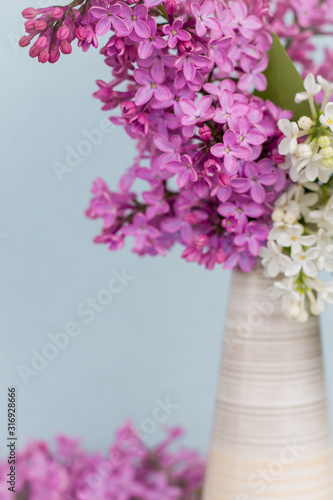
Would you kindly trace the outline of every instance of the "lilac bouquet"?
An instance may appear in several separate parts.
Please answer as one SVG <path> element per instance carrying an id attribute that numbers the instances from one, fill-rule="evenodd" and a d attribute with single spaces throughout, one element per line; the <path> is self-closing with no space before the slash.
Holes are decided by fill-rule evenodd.
<path id="1" fill-rule="evenodd" d="M 182 433 L 179 428 L 171 429 L 166 439 L 158 446 L 148 449 L 139 438 L 131 424 L 125 424 L 118 432 L 115 441 L 104 458 L 99 452 L 90 455 L 80 447 L 78 441 L 64 436 L 57 437 L 56 448 L 52 449 L 46 442 L 32 442 L 19 455 L 17 459 L 18 476 L 16 486 L 16 495 L 9 491 L 5 478 L 8 471 L 8 463 L 0 464 L 0 500 L 18 499 L 23 500 L 106 500 L 110 499 L 117 500 L 199 500 L 202 486 L 205 466 L 204 461 L 196 452 L 187 450 L 170 451 L 169 448 Z"/>
<path id="2" fill-rule="evenodd" d="M 292 159 L 286 163 L 285 153 L 303 160 L 312 152 L 320 155 L 324 162 L 318 168 L 324 175 L 318 177 L 320 186 L 332 173 L 330 139 L 325 132 L 320 149 L 311 146 L 319 139 L 318 125 L 319 108 L 311 101 L 313 116 L 305 119 L 312 113 L 307 101 L 300 97 L 300 104 L 295 104 L 293 97 L 303 91 L 303 82 L 293 63 L 297 63 L 302 74 L 321 75 L 322 81 L 333 79 L 333 51 L 326 48 L 324 64 L 318 66 L 313 62 L 314 36 L 327 34 L 333 19 L 332 1 L 276 1 L 272 7 L 267 0 L 232 1 L 198 0 L 75 0 L 65 7 L 27 8 L 23 12 L 27 34 L 19 41 L 22 47 L 31 45 L 30 55 L 42 62 L 56 63 L 61 54 L 70 54 L 75 39 L 84 52 L 98 45 L 99 36 L 110 36 L 101 52 L 112 73 L 111 82 L 97 81 L 98 89 L 94 96 L 103 102 L 103 111 L 118 110 L 109 120 L 124 127 L 129 136 L 136 141 L 138 152 L 134 162 L 120 180 L 118 192 L 111 191 L 102 179 L 96 179 L 92 189 L 93 196 L 86 214 L 91 219 L 103 219 L 103 229 L 94 242 L 106 244 L 111 251 L 123 248 L 125 237 L 134 236 L 134 253 L 141 255 L 165 255 L 176 242 L 184 247 L 182 257 L 211 269 L 217 264 L 227 269 L 239 268 L 245 272 L 251 271 L 262 258 L 269 276 L 275 277 L 281 272 L 292 278 L 278 282 L 275 292 L 283 296 L 284 307 L 295 319 L 306 320 L 308 309 L 317 314 L 332 297 L 331 287 L 323 291 L 317 277 L 320 268 L 327 268 L 324 252 L 331 252 L 330 231 L 322 233 L 322 225 L 311 219 L 311 236 L 317 257 L 310 257 L 312 273 L 307 275 L 307 266 L 300 265 L 309 238 L 303 212 L 299 210 L 290 223 L 285 200 L 301 203 L 300 193 L 314 201 L 313 189 L 292 173 L 300 167 Z M 296 232 L 300 236 L 297 256 L 289 244 L 285 246 L 276 236 L 276 224 L 285 225 L 285 242 Z M 141 194 L 133 190 L 136 179 L 145 180 L 147 187 Z M 303 133 L 299 135 L 290 119 L 301 120 Z M 328 198 L 326 191 L 315 211 L 323 211 Z M 333 91 L 327 82 L 324 101 L 328 102 Z M 287 267 L 287 258 L 294 265 Z"/>

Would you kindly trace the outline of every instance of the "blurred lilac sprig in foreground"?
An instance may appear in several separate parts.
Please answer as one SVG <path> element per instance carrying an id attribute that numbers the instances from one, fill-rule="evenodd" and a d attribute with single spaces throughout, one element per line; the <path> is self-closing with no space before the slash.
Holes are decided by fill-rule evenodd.
<path id="1" fill-rule="evenodd" d="M 62 436 L 57 438 L 55 451 L 45 442 L 32 442 L 19 454 L 17 463 L 16 500 L 161 500 L 199 500 L 204 476 L 204 461 L 196 452 L 186 450 L 170 451 L 170 446 L 183 432 L 178 428 L 170 430 L 166 439 L 159 445 L 151 449 L 147 448 L 140 439 L 131 424 L 125 424 L 118 432 L 114 443 L 104 458 L 100 453 L 89 454 L 80 447 L 77 440 Z M 0 464 L 0 500 L 12 500 L 16 497 L 7 488 L 4 478 L 8 471 L 8 462 Z"/>

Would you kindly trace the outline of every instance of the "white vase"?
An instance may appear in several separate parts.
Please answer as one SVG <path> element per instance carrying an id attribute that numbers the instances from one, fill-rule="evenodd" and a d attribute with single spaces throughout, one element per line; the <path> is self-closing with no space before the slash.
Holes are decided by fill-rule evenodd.
<path id="1" fill-rule="evenodd" d="M 213 430 L 204 490 L 203 500 L 333 500 L 333 467 L 319 322 L 317 318 L 311 317 L 307 323 L 298 323 L 282 315 L 280 303 L 272 301 L 265 292 L 272 282 L 264 277 L 261 270 L 256 270 L 248 274 L 234 271 L 232 280 Z"/>

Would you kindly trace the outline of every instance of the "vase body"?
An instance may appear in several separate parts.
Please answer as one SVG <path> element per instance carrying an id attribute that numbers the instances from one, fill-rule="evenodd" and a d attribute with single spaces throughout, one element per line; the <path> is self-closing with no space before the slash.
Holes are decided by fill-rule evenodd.
<path id="1" fill-rule="evenodd" d="M 233 273 L 225 332 L 221 367 L 212 437 L 204 490 L 203 500 L 333 500 L 333 465 L 319 323 L 318 318 L 311 317 L 307 323 L 298 323 L 285 317 L 282 312 L 280 303 L 269 298 L 267 291 L 272 282 L 263 276 L 261 270 L 256 270 L 248 274 L 237 272 Z"/>

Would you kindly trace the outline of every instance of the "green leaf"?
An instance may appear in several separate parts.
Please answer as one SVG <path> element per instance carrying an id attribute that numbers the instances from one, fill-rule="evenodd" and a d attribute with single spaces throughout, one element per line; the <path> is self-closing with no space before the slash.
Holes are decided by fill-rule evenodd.
<path id="1" fill-rule="evenodd" d="M 263 92 L 255 91 L 254 95 L 258 96 L 265 100 L 269 100 L 284 110 L 289 110 L 293 112 L 293 120 L 297 121 L 302 116 L 312 116 L 308 101 L 304 101 L 298 104 L 294 101 L 296 93 L 304 91 L 303 79 L 297 70 L 280 41 L 277 35 L 273 32 L 273 42 L 269 54 L 269 64 L 264 74 L 267 79 L 267 89 Z"/>

